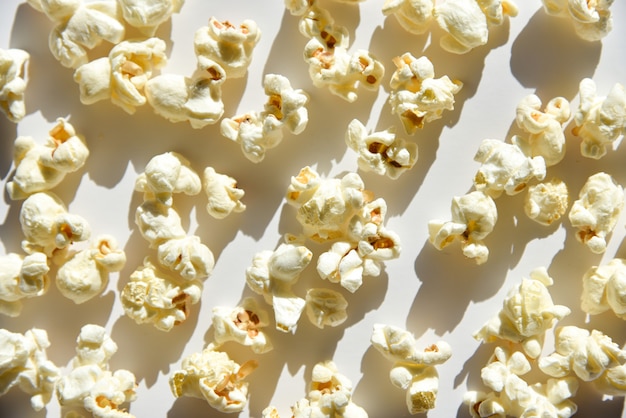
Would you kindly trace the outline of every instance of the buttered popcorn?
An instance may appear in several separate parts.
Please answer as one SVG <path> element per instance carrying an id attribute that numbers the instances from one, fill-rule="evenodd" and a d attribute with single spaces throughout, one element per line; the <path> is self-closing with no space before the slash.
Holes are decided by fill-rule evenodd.
<path id="1" fill-rule="evenodd" d="M 589 2 L 585 0 L 542 0 L 544 9 L 548 14 L 570 20 L 577 35 L 584 40 L 592 42 L 602 40 L 612 29 L 613 25 L 613 21 L 610 8 L 614 0 L 605 0 Z"/>
<path id="2" fill-rule="evenodd" d="M 26 113 L 25 104 L 25 93 L 28 82 L 28 73 L 30 54 L 23 50 L 15 48 L 7 49 L 0 48 L 0 108 L 10 121 L 17 123 L 23 119 Z"/>
<path id="3" fill-rule="evenodd" d="M 49 286 L 50 280 L 48 274 L 50 269 L 46 254 L 39 252 L 35 252 L 24 256 L 15 253 L 11 253 L 0 256 L 0 313 L 13 317 L 18 316 L 21 312 L 23 299 L 40 296 L 46 293 Z"/>
<path id="4" fill-rule="evenodd" d="M 583 289 L 581 296 L 581 309 L 585 312 L 592 315 L 599 314 L 608 310 L 612 310 L 619 318 L 626 319 L 626 284 L 626 260 L 619 258 L 615 258 L 605 264 L 592 267 L 584 273 L 582 281 Z"/>
<path id="5" fill-rule="evenodd" d="M 563 181 L 557 178 L 552 178 L 550 181 L 539 183 L 529 186 L 524 203 L 524 209 L 527 216 L 536 222 L 543 225 L 550 225 L 558 220 L 566 213 L 569 203 L 569 194 L 567 186 Z"/>
<path id="6" fill-rule="evenodd" d="M 117 0 L 124 20 L 132 26 L 141 30 L 141 32 L 148 36 L 153 36 L 159 25 L 169 20 L 172 14 L 180 12 L 185 0 Z"/>
<path id="7" fill-rule="evenodd" d="M 243 212 L 247 207 L 241 200 L 245 194 L 244 190 L 237 187 L 237 183 L 235 179 L 225 174 L 217 173 L 213 167 L 206 167 L 203 173 L 203 188 L 207 196 L 208 202 L 206 208 L 208 213 L 216 219 L 222 219 L 233 213 Z"/>
<path id="8" fill-rule="evenodd" d="M 267 312 L 259 307 L 255 299 L 251 297 L 243 298 L 242 304 L 234 308 L 219 306 L 213 309 L 212 323 L 214 330 L 214 345 L 218 347 L 229 341 L 234 341 L 242 345 L 251 347 L 254 353 L 264 353 L 273 349 L 272 343 L 262 329 L 269 324 L 269 316 Z"/>

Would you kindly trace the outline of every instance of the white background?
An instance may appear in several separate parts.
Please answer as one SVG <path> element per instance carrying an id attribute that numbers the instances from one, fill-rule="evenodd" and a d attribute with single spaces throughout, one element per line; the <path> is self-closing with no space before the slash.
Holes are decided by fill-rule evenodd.
<path id="1" fill-rule="evenodd" d="M 616 27 L 602 42 L 590 43 L 578 39 L 569 22 L 545 15 L 538 0 L 519 0 L 519 16 L 491 30 L 488 44 L 462 56 L 447 53 L 438 46 L 441 33 L 433 23 L 431 32 L 420 36 L 407 34 L 393 17 L 382 16 L 382 0 L 369 0 L 356 5 L 320 0 L 339 24 L 349 28 L 352 49 L 369 49 L 387 68 L 379 91 L 360 90 L 357 102 L 350 104 L 311 84 L 301 52 L 307 40 L 297 31 L 298 19 L 287 13 L 281 0 L 187 0 L 181 11 L 156 33 L 168 43 L 169 62 L 162 72 L 190 75 L 194 69 L 193 34 L 213 16 L 239 25 L 244 19 L 255 19 L 263 33 L 246 78 L 226 81 L 224 88 L 225 117 L 263 108 L 262 77 L 269 73 L 279 73 L 310 94 L 308 128 L 299 136 L 289 135 L 257 165 L 246 160 L 238 145 L 221 136 L 217 124 L 197 131 L 184 123 L 174 124 L 154 114 L 146 105 L 131 116 L 109 102 L 83 106 L 71 71 L 60 66 L 48 51 L 47 38 L 53 24 L 23 1 L 3 0 L 0 6 L 0 48 L 25 48 L 31 55 L 26 118 L 16 126 L 0 115 L 0 176 L 3 188 L 12 175 L 12 143 L 17 135 L 30 135 L 42 143 L 57 117 L 66 117 L 86 139 L 91 152 L 87 164 L 55 190 L 71 210 L 90 221 L 94 237 L 105 232 L 116 236 L 129 258 L 123 272 L 113 275 L 104 294 L 80 306 L 61 296 L 54 286 L 42 297 L 25 301 L 21 317 L 0 319 L 2 328 L 22 333 L 32 327 L 47 329 L 52 345 L 47 355 L 64 369 L 73 356 L 76 337 L 84 323 L 104 325 L 120 348 L 110 363 L 112 369 L 127 368 L 137 376 L 138 399 L 130 405 L 130 412 L 140 418 L 222 416 L 202 400 L 172 397 L 167 381 L 185 356 L 201 350 L 212 340 L 211 312 L 214 305 L 234 306 L 252 293 L 246 286 L 244 273 L 256 251 L 273 250 L 286 232 L 299 233 L 294 210 L 283 201 L 290 178 L 306 165 L 314 166 L 323 176 L 334 177 L 357 169 L 355 153 L 345 147 L 344 135 L 348 122 L 357 117 L 372 131 L 395 126 L 405 138 L 400 122 L 387 105 L 393 57 L 406 52 L 431 58 L 437 77 L 447 75 L 464 83 L 453 110 L 409 138 L 419 145 L 419 160 L 413 169 L 395 181 L 359 171 L 368 189 L 388 201 L 387 227 L 400 235 L 403 244 L 400 259 L 389 261 L 381 277 L 368 277 L 355 295 L 318 278 L 312 262 L 294 289 L 302 297 L 308 287 L 330 287 L 343 293 L 349 301 L 348 321 L 336 328 L 316 329 L 303 315 L 295 335 L 268 330 L 276 348 L 263 356 L 231 343 L 223 347 L 237 362 L 255 358 L 261 364 L 250 377 L 250 402 L 241 417 L 258 417 L 266 405 L 275 404 L 283 418 L 290 416 L 290 406 L 306 395 L 312 366 L 330 358 L 354 384 L 354 401 L 375 418 L 408 416 L 403 391 L 392 386 L 387 375 L 392 365 L 368 344 L 373 324 L 386 323 L 410 329 L 424 348 L 442 338 L 452 346 L 453 357 L 439 369 L 440 391 L 436 407 L 428 417 L 468 417 L 462 398 L 467 389 L 483 389 L 479 373 L 496 345 L 475 342 L 471 334 L 500 309 L 504 295 L 534 268 L 545 265 L 556 282 L 551 291 L 555 303 L 569 306 L 573 312 L 559 323 L 603 330 L 622 346 L 626 339 L 626 324 L 609 312 L 588 319 L 579 306 L 582 274 L 589 268 L 625 254 L 623 214 L 603 255 L 594 255 L 575 239 L 575 232 L 567 220 L 546 228 L 527 219 L 522 208 L 524 194 L 497 199 L 499 218 L 494 232 L 485 240 L 491 251 L 488 262 L 480 267 L 463 257 L 457 245 L 438 252 L 427 241 L 427 221 L 436 218 L 448 219 L 451 198 L 470 191 L 478 164 L 472 158 L 483 138 L 509 140 L 518 130 L 514 121 L 516 104 L 526 95 L 534 92 L 545 102 L 559 95 L 578 105 L 578 84 L 583 77 L 593 77 L 602 96 L 617 82 L 626 83 L 626 3 L 617 0 L 612 7 Z M 168 151 L 182 152 L 199 174 L 207 165 L 235 178 L 245 193 L 246 211 L 218 221 L 205 213 L 206 196 L 175 197 L 175 205 L 189 233 L 199 235 L 216 256 L 215 271 L 205 283 L 203 298 L 186 322 L 167 334 L 124 317 L 118 296 L 129 275 L 147 255 L 154 255 L 134 226 L 134 212 L 142 197 L 133 190 L 134 180 L 152 156 Z M 572 201 L 589 175 L 603 170 L 626 186 L 625 147 L 620 147 L 597 162 L 583 157 L 567 123 L 568 150 L 565 160 L 548 170 L 548 177 L 557 176 L 567 181 Z M 588 384 L 582 384 L 576 397 L 580 416 L 621 416 L 624 398 L 605 399 Z M 0 252 L 20 252 L 19 202 L 11 202 L 5 191 L 0 206 Z M 58 416 L 60 411 L 54 399 L 42 413 L 31 412 L 28 397 L 15 388 L 0 399 L 1 417 Z M 93 51 L 92 58 L 106 53 L 106 46 Z M 551 332 L 543 352 L 552 352 Z M 310 245 L 316 256 L 326 247 Z"/>

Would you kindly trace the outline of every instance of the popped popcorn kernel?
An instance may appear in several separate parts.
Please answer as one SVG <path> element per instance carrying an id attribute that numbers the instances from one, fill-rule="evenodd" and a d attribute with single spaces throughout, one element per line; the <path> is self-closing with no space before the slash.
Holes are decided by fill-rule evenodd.
<path id="1" fill-rule="evenodd" d="M 316 288 L 311 288 L 307 291 L 306 298 L 306 312 L 310 322 L 319 328 L 327 326 L 334 327 L 342 324 L 347 318 L 347 310 L 348 303 L 341 293 L 335 291 L 330 289 Z"/>
<path id="2" fill-rule="evenodd" d="M 5 49 L 0 48 L 0 109 L 7 117 L 12 122 L 17 123 L 23 119 L 26 113 L 25 104 L 25 92 L 28 82 L 28 74 L 30 55 L 28 52 L 17 48 Z"/>
<path id="3" fill-rule="evenodd" d="M 7 254 L 0 257 L 0 313 L 13 317 L 17 316 L 21 313 L 22 305 L 22 299 L 40 296 L 46 293 L 50 283 L 50 279 L 48 275 L 50 269 L 46 254 L 39 252 L 35 252 L 24 256 L 14 253 Z"/>
<path id="4" fill-rule="evenodd" d="M 147 200 L 137 207 L 135 215 L 135 222 L 143 238 L 148 241 L 150 248 L 157 248 L 162 244 L 170 240 L 184 238 L 187 232 L 183 229 L 181 218 L 174 208 L 155 200 Z"/>
<path id="5" fill-rule="evenodd" d="M 243 299 L 242 303 L 235 308 L 218 306 L 213 309 L 212 323 L 214 328 L 214 337 L 215 345 L 218 347 L 228 341 L 234 341 L 242 345 L 251 347 L 254 353 L 264 353 L 273 349 L 272 343 L 262 329 L 269 324 L 269 317 L 267 311 L 260 308 L 254 298 L 248 297 Z"/>
<path id="6" fill-rule="evenodd" d="M 198 236 L 193 235 L 180 238 L 173 238 L 159 245 L 157 249 L 157 255 L 159 263 L 172 271 L 178 272 L 181 277 L 186 280 L 203 280 L 207 278 L 213 270 L 215 263 L 214 256 L 210 249 L 202 243 Z"/>
<path id="7" fill-rule="evenodd" d="M 347 48 L 349 45 L 349 34 L 346 27 L 336 24 L 334 19 L 328 10 L 321 7 L 316 1 L 311 1 L 312 4 L 306 6 L 305 11 L 300 14 L 299 26 L 299 30 L 302 35 L 308 38 L 314 38 L 320 43 L 325 46 L 326 50 L 331 51 L 338 46 Z"/>
<path id="8" fill-rule="evenodd" d="M 612 30 L 613 22 L 610 7 L 614 0 L 595 1 L 591 2 L 584 0 L 542 0 L 544 10 L 547 14 L 570 20 L 576 33 L 580 38 L 590 42 L 599 41 L 605 37 Z"/>
<path id="9" fill-rule="evenodd" d="M 608 310 L 612 310 L 619 318 L 626 319 L 626 260 L 619 258 L 614 258 L 604 265 L 594 266 L 587 270 L 583 276 L 583 290 L 581 296 L 581 309 L 585 312 L 592 315 L 599 314 Z"/>
<path id="10" fill-rule="evenodd" d="M 171 18 L 172 14 L 180 12 L 185 0 L 117 0 L 121 9 L 121 13 L 125 21 L 132 26 L 139 29 L 144 34 L 148 36 L 153 36 L 159 26 Z"/>
<path id="11" fill-rule="evenodd" d="M 246 205 L 240 201 L 245 194 L 244 190 L 237 187 L 237 183 L 235 179 L 227 175 L 218 173 L 211 166 L 204 169 L 203 178 L 203 187 L 208 199 L 206 207 L 208 213 L 216 219 L 222 219 L 233 213 L 239 213 L 245 211 Z"/>
<path id="12" fill-rule="evenodd" d="M 394 15 L 402 27 L 410 33 L 419 35 L 425 33 L 430 25 L 434 20 L 434 8 L 435 4 L 434 0 L 385 0 L 382 11 L 385 16 Z"/>
<path id="13" fill-rule="evenodd" d="M 527 216 L 536 222 L 543 225 L 550 225 L 557 221 L 566 213 L 569 203 L 569 194 L 567 186 L 563 181 L 557 178 L 552 178 L 550 181 L 539 183 L 529 186 L 524 203 L 524 209 Z"/>

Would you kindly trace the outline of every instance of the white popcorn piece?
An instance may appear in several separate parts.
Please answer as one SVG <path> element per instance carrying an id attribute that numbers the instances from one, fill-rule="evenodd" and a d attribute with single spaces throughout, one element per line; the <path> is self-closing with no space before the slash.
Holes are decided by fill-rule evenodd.
<path id="1" fill-rule="evenodd" d="M 310 322 L 319 328 L 326 326 L 335 327 L 344 323 L 347 318 L 347 310 L 348 303 L 341 293 L 335 291 L 330 289 L 316 288 L 311 288 L 307 290 L 306 299 L 306 312 Z"/>
<path id="2" fill-rule="evenodd" d="M 607 96 L 598 96 L 595 82 L 591 79 L 585 78 L 579 84 L 579 106 L 574 114 L 574 121 L 576 126 L 572 129 L 573 134 L 581 138 L 581 154 L 586 157 L 596 159 L 602 158 L 613 145 L 618 138 L 622 137 L 626 129 L 626 92 L 622 84 L 616 83 Z"/>
<path id="3" fill-rule="evenodd" d="M 251 347 L 254 353 L 264 353 L 273 349 L 273 345 L 266 335 L 261 329 L 265 327 L 269 324 L 269 317 L 267 312 L 259 307 L 255 299 L 250 297 L 243 298 L 242 304 L 234 308 L 218 306 L 213 309 L 212 324 L 214 328 L 214 336 L 215 346 L 218 347 L 229 341 L 234 341 L 242 345 Z"/>
<path id="4" fill-rule="evenodd" d="M 385 0 L 382 11 L 385 16 L 394 15 L 402 27 L 409 32 L 413 34 L 422 34 L 426 32 L 430 23 L 434 21 L 434 0 Z"/>
<path id="5" fill-rule="evenodd" d="M 214 17 L 210 17 L 207 25 L 197 30 L 194 37 L 194 46 L 196 55 L 214 61 L 224 69 L 227 78 L 239 78 L 244 77 L 251 62 L 254 49 L 260 38 L 261 32 L 255 21 L 248 19 L 244 20 L 238 28 L 228 21 L 220 21 Z"/>
<path id="6" fill-rule="evenodd" d="M 180 239 L 186 237 L 186 232 L 183 228 L 181 218 L 173 207 L 164 204 L 155 200 L 147 200 L 137 207 L 135 215 L 135 222 L 142 236 L 148 241 L 150 248 L 156 248 L 168 241 L 175 239 Z"/>
<path id="7" fill-rule="evenodd" d="M 418 128 L 422 128 L 426 122 L 430 122 L 441 118 L 444 110 L 453 110 L 455 101 L 454 95 L 459 92 L 463 84 L 457 80 L 451 80 L 447 75 L 436 79 L 432 62 L 425 56 L 418 58 L 407 52 L 401 56 L 393 59 L 396 69 L 392 76 L 390 83 L 391 90 L 389 97 L 389 103 L 393 113 L 398 115 L 407 134 L 414 134 Z"/>
<path id="8" fill-rule="evenodd" d="M 364 171 L 373 172 L 380 175 L 385 175 L 392 179 L 396 179 L 403 173 L 412 168 L 416 164 L 418 152 L 417 144 L 396 137 L 394 128 L 368 134 L 364 125 L 359 120 L 355 119 L 350 122 L 346 133 L 345 140 L 348 146 L 358 154 L 357 162 L 360 169 Z"/>
<path id="9" fill-rule="evenodd" d="M 544 10 L 550 15 L 568 19 L 572 22 L 575 32 L 580 38 L 590 42 L 599 41 L 605 37 L 612 30 L 613 24 L 610 8 L 614 0 L 606 0 L 590 2 L 583 0 L 542 0 Z"/>
<path id="10" fill-rule="evenodd" d="M 186 280 L 203 280 L 207 278 L 213 270 L 215 263 L 214 255 L 207 246 L 203 244 L 198 236 L 193 235 L 180 238 L 173 238 L 159 245 L 157 250 L 158 260 L 161 265 L 179 273 L 182 278 Z"/>
<path id="11" fill-rule="evenodd" d="M 15 48 L 9 49 L 4 49 L 0 48 L 0 108 L 10 121 L 17 123 L 23 119 L 26 113 L 25 104 L 25 93 L 28 82 L 28 73 L 30 54 L 23 50 Z"/>
<path id="12" fill-rule="evenodd" d="M 323 8 L 315 1 L 308 1 L 306 8 L 302 13 L 296 15 L 300 15 L 299 28 L 300 33 L 309 39 L 316 38 L 320 43 L 324 45 L 328 51 L 332 51 L 337 46 L 348 48 L 349 44 L 349 34 L 346 27 L 336 24 L 329 11 Z"/>
<path id="13" fill-rule="evenodd" d="M 452 354 L 451 346 L 443 340 L 423 349 L 418 348 L 417 342 L 411 333 L 398 327 L 384 324 L 375 324 L 371 338 L 371 345 L 387 359 L 394 362 L 390 375 L 390 379 L 393 385 L 406 391 L 406 402 L 408 410 L 412 414 L 424 413 L 435 407 L 439 381 L 437 371 L 434 366 L 442 364 L 450 358 Z"/>
<path id="14" fill-rule="evenodd" d="M 266 302 L 273 306 L 275 318 L 276 328 L 281 331 L 295 333 L 298 321 L 305 307 L 305 300 L 295 295 L 291 289 L 304 269 L 308 266 L 312 258 L 312 252 L 304 246 L 283 243 L 274 251 L 266 250 L 258 253 L 253 257 L 252 265 L 246 269 L 246 281 L 250 289 L 256 293 L 263 296 Z"/>
<path id="15" fill-rule="evenodd" d="M 243 212 L 247 207 L 241 200 L 245 194 L 244 190 L 237 187 L 237 183 L 235 179 L 227 175 L 218 173 L 211 166 L 204 169 L 203 178 L 203 187 L 208 199 L 206 208 L 209 214 L 217 219 L 222 219 L 234 212 L 237 213 Z"/>
<path id="16" fill-rule="evenodd" d="M 550 225 L 557 221 L 566 213 L 569 203 L 569 194 L 567 186 L 563 181 L 557 178 L 553 178 L 548 182 L 540 183 L 529 186 L 524 203 L 524 209 L 527 216 L 536 222 L 543 225 Z"/>
<path id="17" fill-rule="evenodd" d="M 44 144 L 37 144 L 32 137 L 20 136 L 15 140 L 13 157 L 15 168 L 14 178 L 6 185 L 10 198 L 14 200 L 23 199 L 34 193 L 49 190 L 60 184 L 67 174 L 74 172 L 83 167 L 89 155 L 89 151 L 83 137 L 77 134 L 73 126 L 65 118 L 58 118 L 57 123 L 49 132 L 49 136 Z"/>
<path id="18" fill-rule="evenodd" d="M 294 89 L 287 78 L 278 74 L 266 74 L 263 82 L 265 94 L 269 97 L 264 107 L 264 111 L 260 114 L 265 118 L 274 118 L 279 122 L 279 126 L 285 126 L 292 134 L 297 135 L 303 132 L 307 125 L 308 121 L 308 111 L 306 107 L 309 100 L 308 94 L 301 89 Z"/>
<path id="19" fill-rule="evenodd" d="M 503 340 L 521 344 L 525 354 L 535 360 L 540 354 L 542 349 L 546 331 L 552 328 L 556 322 L 568 315 L 571 311 L 566 306 L 554 304 L 547 287 L 552 285 L 553 281 L 545 268 L 541 267 L 534 270 L 530 273 L 530 279 L 523 278 L 520 284 L 511 289 L 503 302 L 503 306 L 499 313 L 486 322 L 481 329 L 474 333 L 474 338 L 485 343 Z"/>
<path id="20" fill-rule="evenodd" d="M 578 229 L 576 236 L 579 242 L 584 243 L 594 254 L 601 254 L 605 252 L 607 243 L 607 238 L 614 228 L 622 211 L 624 204 L 624 190 L 608 173 L 600 172 L 589 177 L 579 193 L 579 198 L 573 203 L 569 213 L 569 219 L 573 227 Z"/>
<path id="21" fill-rule="evenodd" d="M 489 25 L 501 25 L 507 17 L 516 17 L 519 11 L 517 6 L 512 0 L 476 0 L 487 19 Z"/>
<path id="22" fill-rule="evenodd" d="M 182 323 L 186 320 L 190 313 L 191 306 L 200 300 L 203 287 L 202 281 L 196 280 L 185 280 L 176 276 L 169 275 L 159 269 L 146 258 L 142 266 L 138 267 L 130 276 L 129 281 L 124 287 L 121 293 L 122 304 L 126 315 L 133 319 L 137 324 L 150 323 L 158 329 L 164 331 L 170 331 L 173 327 Z"/>
<path id="23" fill-rule="evenodd" d="M 120 6 L 122 15 L 125 21 L 132 26 L 141 30 L 141 32 L 148 36 L 153 36 L 159 25 L 169 20 L 174 13 L 179 13 L 184 3 L 184 0 L 117 0 Z"/>
<path id="24" fill-rule="evenodd" d="M 468 258 L 474 259 L 478 265 L 488 261 L 489 250 L 483 241 L 494 229 L 497 219 L 497 208 L 493 198 L 481 191 L 474 191 L 465 195 L 453 198 L 451 206 L 452 220 L 446 221 L 435 219 L 428 222 L 429 240 L 437 249 L 441 250 L 456 240 L 461 241 L 463 254 Z"/>
<path id="25" fill-rule="evenodd" d="M 68 213 L 66 206 L 53 192 L 39 192 L 31 195 L 23 201 L 19 217 L 22 230 L 25 238 L 22 242 L 22 248 L 27 253 L 42 252 L 49 256 L 56 250 L 64 249 L 73 243 L 87 240 L 90 236 L 91 230 L 89 225 L 85 219 L 78 215 Z"/>
<path id="26" fill-rule="evenodd" d="M 626 319 L 626 299 L 624 296 L 626 293 L 626 260 L 619 258 L 615 258 L 605 264 L 591 267 L 583 276 L 583 290 L 581 296 L 581 309 L 585 312 L 592 315 L 599 314 L 608 310 L 612 310 L 619 318 Z"/>
<path id="27" fill-rule="evenodd" d="M 18 387 L 24 392 L 31 396 L 31 405 L 34 410 L 41 411 L 51 399 L 54 392 L 54 387 L 60 376 L 60 370 L 54 363 L 47 358 L 46 350 L 50 345 L 47 333 L 44 329 L 32 328 L 23 334 L 11 332 L 5 329 L 0 329 L 0 396 L 5 395 L 12 387 Z"/>
<path id="28" fill-rule="evenodd" d="M 21 313 L 22 305 L 22 299 L 40 296 L 46 293 L 49 286 L 50 280 L 48 276 L 49 268 L 47 256 L 39 251 L 25 256 L 14 253 L 7 254 L 0 257 L 0 313 L 13 317 L 17 316 Z"/>
<path id="29" fill-rule="evenodd" d="M 169 380 L 170 388 L 175 397 L 188 396 L 203 399 L 212 407 L 219 411 L 229 413 L 239 413 L 248 405 L 248 382 L 244 379 L 258 367 L 258 361 L 250 360 L 241 365 L 230 359 L 227 353 L 217 350 L 214 346 L 210 345 L 202 351 L 194 353 L 182 360 L 181 369 L 173 373 Z"/>
<path id="30" fill-rule="evenodd" d="M 63 263 L 58 269 L 55 283 L 61 294 L 78 304 L 88 301 L 104 291 L 109 281 L 109 273 L 121 271 L 125 264 L 126 258 L 124 251 L 119 248 L 116 239 L 109 235 L 102 235 L 93 242 L 90 247 L 67 255 Z"/>

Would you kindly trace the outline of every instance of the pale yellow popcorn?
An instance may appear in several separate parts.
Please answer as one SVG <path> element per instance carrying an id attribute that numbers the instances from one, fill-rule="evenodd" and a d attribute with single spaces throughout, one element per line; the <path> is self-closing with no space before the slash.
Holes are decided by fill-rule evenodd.
<path id="1" fill-rule="evenodd" d="M 424 56 L 416 58 L 408 52 L 393 59 L 397 69 L 392 76 L 390 83 L 391 91 L 389 97 L 389 103 L 394 114 L 398 115 L 407 133 L 414 134 L 418 128 L 422 128 L 426 122 L 430 122 L 441 118 L 444 110 L 453 110 L 455 101 L 454 95 L 459 92 L 463 84 L 457 80 L 452 80 L 447 76 L 435 78 L 434 66 L 428 58 Z"/>
<path id="2" fill-rule="evenodd" d="M 218 347 L 229 341 L 234 341 L 242 345 L 251 347 L 254 353 L 264 353 L 273 349 L 272 343 L 262 329 L 269 324 L 269 317 L 267 312 L 259 307 L 255 298 L 248 297 L 243 300 L 241 304 L 235 308 L 217 306 L 213 310 L 212 324 L 214 329 L 214 336 L 215 346 Z"/>
<path id="3" fill-rule="evenodd" d="M 224 69 L 227 78 L 240 78 L 245 76 L 252 59 L 253 51 L 261 36 L 261 31 L 253 20 L 245 19 L 238 28 L 228 21 L 220 21 L 210 16 L 208 25 L 197 30 L 194 37 L 194 46 L 196 55 L 214 61 Z"/>
<path id="4" fill-rule="evenodd" d="M 553 281 L 544 267 L 533 270 L 530 274 L 530 279 L 523 278 L 520 284 L 511 289 L 503 302 L 503 306 L 499 313 L 486 322 L 481 329 L 474 333 L 474 338 L 485 343 L 504 340 L 516 343 L 521 343 L 524 353 L 531 358 L 536 359 L 540 354 L 542 349 L 546 331 L 552 328 L 556 322 L 568 315 L 571 311 L 566 306 L 554 304 L 547 287 L 553 285 Z"/>
<path id="5" fill-rule="evenodd" d="M 310 1 L 310 4 L 304 12 L 300 15 L 299 28 L 300 33 L 309 39 L 316 38 L 320 43 L 324 45 L 328 51 L 332 51 L 337 46 L 341 46 L 347 48 L 349 45 L 349 34 L 346 27 L 336 24 L 329 11 L 321 7 L 314 1 Z"/>
<path id="6" fill-rule="evenodd" d="M 30 54 L 23 50 L 14 48 L 10 49 L 4 49 L 0 48 L 0 108 L 10 121 L 16 123 L 22 120 L 26 113 L 24 97 L 28 81 L 28 73 Z"/>
<path id="7" fill-rule="evenodd" d="M 417 342 L 411 333 L 398 327 L 384 324 L 375 324 L 370 341 L 373 347 L 387 359 L 394 363 L 390 374 L 390 379 L 393 385 L 406 391 L 406 402 L 408 410 L 412 414 L 424 413 L 435 407 L 439 383 L 438 373 L 435 366 L 443 363 L 451 357 L 452 351 L 448 343 L 441 341 L 423 349 L 418 348 Z"/>
<path id="8" fill-rule="evenodd" d="M 614 0 L 601 0 L 597 1 L 577 0 L 542 0 L 545 12 L 549 14 L 570 20 L 574 27 L 576 34 L 581 38 L 589 42 L 599 41 L 607 35 L 612 30 L 613 24 L 610 8 Z"/>
<path id="9" fill-rule="evenodd" d="M 186 237 L 186 232 L 183 228 L 181 219 L 175 209 L 171 207 L 154 200 L 146 200 L 137 208 L 135 216 L 135 222 L 138 227 L 141 234 L 148 242 L 151 248 L 158 248 L 158 246 L 170 240 L 182 238 Z"/>
<path id="10" fill-rule="evenodd" d="M 394 15 L 402 27 L 409 32 L 415 34 L 422 34 L 426 32 L 430 23 L 434 21 L 434 0 L 385 0 L 382 11 L 385 16 Z"/>
<path id="11" fill-rule="evenodd" d="M 579 193 L 579 199 L 574 202 L 569 213 L 569 219 L 573 227 L 578 229 L 576 236 L 579 242 L 584 243 L 593 253 L 598 254 L 604 253 L 607 244 L 606 240 L 616 225 L 624 205 L 624 190 L 608 173 L 600 172 L 589 177 Z"/>
<path id="12" fill-rule="evenodd" d="M 567 210 L 569 202 L 569 195 L 567 185 L 561 180 L 557 178 L 553 178 L 548 182 L 539 183 L 529 186 L 525 199 L 524 208 L 526 215 L 531 219 L 543 225 L 550 225 L 558 220 L 564 215 Z"/>
<path id="13" fill-rule="evenodd" d="M 237 413 L 242 411 L 248 403 L 248 383 L 244 380 L 259 364 L 254 360 L 249 360 L 241 365 L 230 359 L 227 353 L 217 350 L 212 344 L 202 351 L 194 353 L 182 360 L 181 370 L 175 371 L 169 379 L 170 389 L 175 397 L 188 396 L 203 399 L 212 407 L 219 411 L 229 413 Z"/>
<path id="14" fill-rule="evenodd" d="M 316 288 L 311 288 L 307 290 L 306 299 L 306 312 L 309 319 L 313 324 L 319 328 L 323 328 L 327 326 L 335 327 L 343 323 L 347 318 L 347 313 L 346 311 L 348 304 L 345 298 L 340 293 L 330 289 Z"/>
<path id="15" fill-rule="evenodd" d="M 189 315 L 191 306 L 199 301 L 202 293 L 203 285 L 200 280 L 188 280 L 167 274 L 159 269 L 146 258 L 143 265 L 139 267 L 132 273 L 128 282 L 124 287 L 121 293 L 122 304 L 126 315 L 133 319 L 137 324 L 152 323 L 158 330 L 169 331 L 175 326 L 184 322 Z"/>
<path id="16" fill-rule="evenodd" d="M 49 136 L 44 144 L 37 144 L 32 137 L 20 136 L 15 140 L 13 157 L 15 168 L 14 178 L 5 185 L 12 200 L 23 199 L 34 193 L 49 190 L 60 184 L 67 174 L 78 170 L 83 167 L 89 155 L 89 151 L 83 137 L 77 134 L 73 126 L 63 118 L 58 118 L 57 123 L 49 132 Z"/>
<path id="17" fill-rule="evenodd" d="M 581 296 L 581 309 L 585 312 L 592 315 L 599 314 L 608 310 L 612 310 L 619 318 L 626 319 L 626 260 L 619 258 L 614 258 L 606 264 L 592 267 L 583 275 L 583 290 Z"/>
<path id="18" fill-rule="evenodd" d="M 14 253 L 7 254 L 0 257 L 0 313 L 13 317 L 17 316 L 21 313 L 22 305 L 22 299 L 40 296 L 46 293 L 49 286 L 50 280 L 48 276 L 49 268 L 47 256 L 39 251 L 25 256 Z"/>
<path id="19" fill-rule="evenodd" d="M 284 0 L 285 7 L 292 15 L 297 16 L 301 16 L 308 11 L 311 5 L 315 4 L 315 0 Z"/>
<path id="20" fill-rule="evenodd" d="M 198 236 L 192 235 L 179 238 L 173 238 L 160 244 L 157 249 L 159 263 L 170 270 L 178 272 L 183 279 L 188 280 L 204 280 L 210 275 L 213 270 L 215 262 L 213 253 L 207 246 L 203 244 Z"/>
<path id="21" fill-rule="evenodd" d="M 308 121 L 308 111 L 306 107 L 309 100 L 308 94 L 301 89 L 294 89 L 287 78 L 278 74 L 266 74 L 263 83 L 265 94 L 269 97 L 261 114 L 263 118 L 274 118 L 280 122 L 279 126 L 285 126 L 292 134 L 297 135 L 303 132 L 307 125 Z"/>
<path id="22" fill-rule="evenodd" d="M 501 25 L 507 17 L 515 17 L 518 13 L 518 7 L 512 0 L 476 0 L 487 19 L 489 25 Z"/>
<path id="23" fill-rule="evenodd" d="M 483 241 L 494 229 L 497 218 L 497 208 L 493 199 L 482 191 L 474 191 L 465 195 L 453 198 L 451 206 L 452 219 L 450 221 L 432 220 L 428 223 L 429 242 L 440 250 L 457 240 L 461 241 L 463 254 L 467 257 L 475 260 L 478 265 L 488 261 L 489 250 Z"/>
<path id="24" fill-rule="evenodd" d="M 184 0 L 117 0 L 120 6 L 122 15 L 125 21 L 134 27 L 140 29 L 142 33 L 148 36 L 153 36 L 159 25 L 169 20 L 174 13 L 179 13 L 184 3 Z"/>
<path id="25" fill-rule="evenodd" d="M 247 207 L 241 200 L 245 194 L 244 190 L 237 187 L 237 183 L 235 179 L 227 175 L 218 173 L 211 166 L 204 169 L 203 178 L 203 187 L 208 199 L 206 208 L 209 214 L 217 219 L 222 219 L 234 212 L 237 213 L 243 212 Z"/>
<path id="26" fill-rule="evenodd" d="M 595 82 L 591 79 L 585 78 L 579 84 L 579 106 L 574 114 L 575 128 L 572 130 L 573 134 L 581 138 L 581 154 L 586 157 L 598 159 L 604 156 L 618 138 L 622 137 L 626 129 L 626 92 L 622 84 L 616 83 L 607 96 L 598 96 Z"/>

